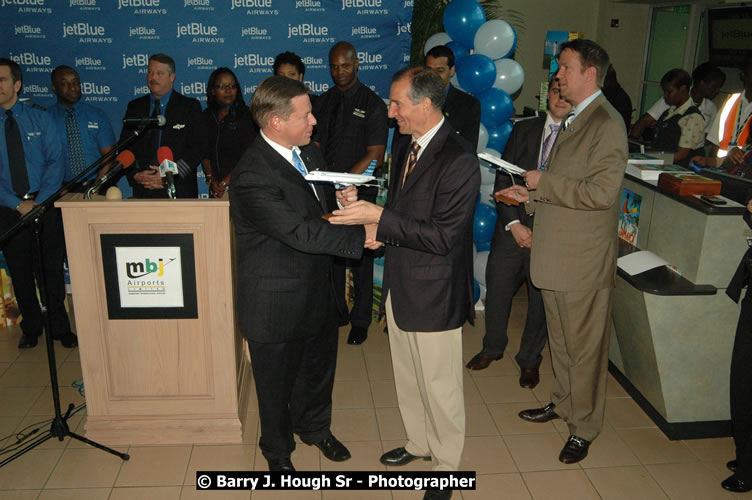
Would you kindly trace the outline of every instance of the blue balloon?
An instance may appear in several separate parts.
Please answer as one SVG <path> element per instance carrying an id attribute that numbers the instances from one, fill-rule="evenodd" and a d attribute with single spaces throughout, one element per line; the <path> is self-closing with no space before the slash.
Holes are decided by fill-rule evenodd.
<path id="1" fill-rule="evenodd" d="M 473 48 L 475 34 L 479 27 L 486 22 L 486 16 L 484 11 L 480 4 L 474 0 L 454 0 L 446 6 L 443 16 L 443 21 L 446 33 L 454 40 L 460 42 L 465 48 Z"/>
<path id="2" fill-rule="evenodd" d="M 476 250 L 479 252 L 486 251 L 490 251 L 491 247 L 491 241 L 487 241 L 487 242 L 475 242 Z"/>
<path id="3" fill-rule="evenodd" d="M 468 49 L 458 42 L 454 41 L 451 41 L 445 44 L 445 46 L 451 49 L 454 55 L 455 59 L 455 65 L 462 59 L 469 55 Z"/>
<path id="4" fill-rule="evenodd" d="M 477 203 L 475 209 L 474 220 L 473 239 L 476 244 L 479 242 L 490 242 L 493 236 L 497 215 L 496 210 L 489 206 L 481 203 Z"/>
<path id="5" fill-rule="evenodd" d="M 488 129 L 499 127 L 509 120 L 514 113 L 514 109 L 512 100 L 508 93 L 497 88 L 491 88 L 476 95 L 481 105 L 481 121 Z"/>
<path id="6" fill-rule="evenodd" d="M 473 303 L 477 303 L 480 298 L 480 286 L 476 279 L 473 282 Z"/>
<path id="7" fill-rule="evenodd" d="M 512 123 L 508 121 L 499 127 L 488 129 L 489 139 L 487 147 L 503 152 L 510 135 L 513 127 Z"/>
<path id="8" fill-rule="evenodd" d="M 460 85 L 468 92 L 475 94 L 479 93 L 491 88 L 495 82 L 496 78 L 496 67 L 492 59 L 486 56 L 479 54 L 473 54 L 461 59 L 456 65 L 456 72 Z"/>

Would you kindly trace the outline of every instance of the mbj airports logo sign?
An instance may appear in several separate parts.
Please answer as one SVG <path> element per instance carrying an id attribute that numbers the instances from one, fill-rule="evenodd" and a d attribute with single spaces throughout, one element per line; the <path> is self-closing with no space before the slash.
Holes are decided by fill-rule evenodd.
<path id="1" fill-rule="evenodd" d="M 182 264 L 179 246 L 173 247 L 116 247 L 115 252 L 121 307 L 183 307 L 182 272 Z"/>

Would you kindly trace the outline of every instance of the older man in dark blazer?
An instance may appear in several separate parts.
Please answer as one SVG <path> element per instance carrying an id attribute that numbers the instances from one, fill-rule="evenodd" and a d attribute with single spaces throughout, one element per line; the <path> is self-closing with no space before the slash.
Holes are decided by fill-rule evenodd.
<path id="1" fill-rule="evenodd" d="M 627 160 L 627 139 L 623 119 L 600 91 L 609 63 L 608 54 L 591 40 L 573 40 L 562 45 L 556 77 L 559 82 L 561 96 L 574 106 L 552 148 L 548 169 L 526 172 L 525 179 L 531 191 L 516 184 L 501 193 L 525 201 L 531 196 L 536 205 L 531 254 L 531 276 L 533 283 L 542 290 L 555 378 L 551 393 L 551 402 L 542 408 L 521 411 L 520 418 L 532 422 L 544 422 L 561 417 L 567 422 L 570 435 L 558 458 L 565 463 L 577 463 L 587 456 L 590 443 L 601 431 L 605 412 L 608 352 L 617 252 L 617 231 L 621 185 Z"/>
<path id="2" fill-rule="evenodd" d="M 480 184 L 480 174 L 477 157 L 457 135 L 441 113 L 445 92 L 440 78 L 426 67 L 404 69 L 394 76 L 391 87 L 389 116 L 396 119 L 403 136 L 393 146 L 394 169 L 386 204 L 383 208 L 365 201 L 358 201 L 334 213 L 333 223 L 379 223 L 375 241 L 366 240 L 371 248 L 386 244 L 383 290 L 398 403 L 407 435 L 406 445 L 387 452 L 380 458 L 383 465 L 398 466 L 419 458 L 433 459 L 433 470 L 458 470 L 464 443 L 465 423 L 461 333 L 464 322 L 473 317 L 472 282 L 472 223 L 475 203 Z M 425 499 L 451 498 L 451 490 L 427 490 Z"/>
<path id="3" fill-rule="evenodd" d="M 515 359 L 520 368 L 520 387 L 533 388 L 539 383 L 539 367 L 542 360 L 541 353 L 547 338 L 544 307 L 540 290 L 533 285 L 530 276 L 530 249 L 532 241 L 533 211 L 529 203 L 511 206 L 498 202 L 496 206 L 498 216 L 486 270 L 486 282 L 488 287 L 485 319 L 486 333 L 483 339 L 483 349 L 470 360 L 466 366 L 473 371 L 487 368 L 491 362 L 502 357 L 508 343 L 507 328 L 510 316 L 513 298 L 522 283 L 526 281 L 528 310 L 519 350 Z M 516 123 L 501 158 L 528 171 L 545 168 L 562 121 L 572 109 L 571 105 L 560 97 L 558 81 L 552 80 L 549 85 L 548 100 L 548 111 L 541 116 Z M 513 182 L 508 174 L 498 171 L 496 177 L 494 192 L 509 187 Z"/>
<path id="4" fill-rule="evenodd" d="M 147 128 L 140 137 L 130 148 L 139 164 L 125 170 L 135 198 L 167 198 L 168 194 L 163 184 L 163 180 L 159 173 L 157 153 L 159 147 L 166 146 L 172 150 L 174 161 L 183 160 L 190 168 L 190 173 L 175 177 L 176 198 L 196 198 L 198 194 L 197 178 L 196 173 L 198 164 L 205 154 L 206 144 L 206 135 L 203 125 L 201 106 L 198 100 L 187 97 L 174 90 L 175 70 L 175 61 L 167 54 L 155 54 L 150 56 L 147 74 L 147 83 L 150 93 L 129 102 L 124 119 L 164 115 L 167 123 L 163 126 Z M 121 140 L 133 134 L 133 129 L 124 127 L 121 133 Z"/>
<path id="5" fill-rule="evenodd" d="M 303 179 L 307 171 L 321 168 L 325 164 L 317 147 L 308 144 L 315 122 L 305 84 L 282 76 L 271 76 L 260 84 L 251 100 L 251 112 L 262 130 L 232 172 L 230 207 L 235 231 L 237 300 L 238 321 L 241 330 L 248 340 L 259 405 L 261 432 L 259 445 L 271 471 L 294 471 L 290 456 L 295 447 L 293 433 L 297 433 L 304 443 L 317 446 L 329 460 L 346 461 L 351 453 L 331 434 L 331 399 L 337 352 L 337 324 L 347 310 L 341 293 L 335 290 L 332 271 L 334 257 L 359 258 L 364 248 L 365 234 L 363 228 L 331 226 L 322 216 L 336 208 L 332 186 L 310 184 Z"/>

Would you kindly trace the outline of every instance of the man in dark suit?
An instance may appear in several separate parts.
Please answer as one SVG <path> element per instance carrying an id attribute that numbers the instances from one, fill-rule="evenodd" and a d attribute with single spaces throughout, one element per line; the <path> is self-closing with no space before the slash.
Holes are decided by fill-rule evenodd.
<path id="1" fill-rule="evenodd" d="M 521 387 L 533 388 L 539 383 L 539 367 L 542 360 L 541 352 L 546 343 L 547 333 L 543 303 L 540 291 L 530 281 L 530 249 L 532 238 L 533 213 L 528 203 L 512 206 L 497 202 L 498 217 L 486 270 L 487 293 L 486 300 L 486 333 L 483 340 L 483 349 L 471 359 L 466 368 L 480 370 L 487 368 L 491 362 L 501 358 L 508 343 L 507 329 L 513 298 L 523 281 L 527 283 L 528 313 L 519 351 L 515 357 L 521 372 L 519 382 Z M 503 154 L 503 159 L 526 170 L 534 170 L 545 167 L 561 122 L 572 109 L 571 105 L 560 97 L 558 81 L 552 80 L 549 84 L 547 113 L 534 119 L 524 120 L 516 123 Z M 508 187 L 513 183 L 509 175 L 499 171 L 496 176 L 494 192 Z"/>
<path id="2" fill-rule="evenodd" d="M 149 57 L 147 80 L 150 94 L 130 101 L 124 118 L 137 118 L 164 115 L 167 123 L 162 127 L 149 127 L 130 148 L 138 163 L 125 171 L 133 190 L 134 198 L 168 198 L 158 166 L 157 151 L 161 146 L 169 147 L 173 153 L 174 161 L 183 160 L 190 168 L 190 174 L 175 177 L 176 198 L 197 198 L 198 192 L 196 169 L 206 150 L 206 134 L 204 129 L 201 106 L 198 100 L 184 96 L 173 89 L 175 77 L 175 61 L 167 54 L 155 54 Z M 133 130 L 123 127 L 121 134 L 121 140 L 133 134 Z"/>
<path id="3" fill-rule="evenodd" d="M 366 240 L 371 249 L 386 244 L 383 290 L 398 403 L 407 435 L 406 445 L 387 452 L 380 459 L 387 466 L 404 465 L 418 458 L 433 459 L 432 470 L 452 471 L 458 469 L 464 444 L 465 423 L 461 334 L 463 323 L 473 317 L 472 282 L 472 224 L 475 203 L 480 184 L 480 174 L 477 157 L 467 150 L 467 142 L 459 138 L 441 113 L 445 92 L 441 79 L 427 67 L 401 69 L 393 78 L 390 94 L 389 116 L 395 118 L 403 136 L 395 142 L 393 149 L 394 167 L 386 204 L 383 208 L 361 199 L 334 213 L 332 223 L 359 224 L 378 223 L 376 241 Z M 451 490 L 428 490 L 424 499 L 451 498 Z"/>
<path id="4" fill-rule="evenodd" d="M 304 83 L 281 76 L 271 76 L 260 84 L 251 100 L 251 113 L 262 130 L 232 172 L 230 206 L 235 232 L 238 325 L 248 340 L 259 406 L 261 433 L 259 445 L 271 471 L 294 471 L 290 456 L 295 447 L 293 433 L 297 433 L 304 443 L 317 446 L 329 460 L 346 461 L 351 453 L 331 434 L 331 399 L 337 352 L 337 328 L 339 320 L 347 311 L 342 294 L 335 290 L 332 271 L 334 257 L 358 258 L 363 252 L 365 236 L 362 228 L 332 226 L 321 217 L 336 207 L 332 186 L 308 184 L 303 178 L 307 171 L 323 168 L 324 162 L 318 148 L 309 144 L 315 122 Z M 366 229 L 375 235 L 375 225 Z"/>
<path id="5" fill-rule="evenodd" d="M 609 338 L 616 271 L 618 214 L 622 180 L 627 161 L 627 142 L 624 121 L 600 91 L 609 63 L 608 54 L 592 41 L 579 39 L 562 44 L 556 78 L 559 83 L 561 97 L 573 105 L 573 110 L 566 118 L 552 150 L 547 169 L 526 172 L 524 177 L 529 190 L 517 184 L 501 191 L 503 195 L 525 201 L 531 199 L 535 204 L 535 212 L 531 253 L 531 279 L 542 291 L 548 328 L 553 370 L 555 376 L 550 403 L 543 407 L 520 412 L 520 418 L 533 422 L 545 422 L 561 417 L 567 422 L 570 435 L 559 456 L 562 463 L 574 463 L 586 458 L 591 441 L 601 432 L 605 412 Z"/>
<path id="6" fill-rule="evenodd" d="M 481 112 L 480 103 L 475 97 L 456 88 L 450 82 L 451 77 L 455 74 L 455 59 L 453 50 L 443 45 L 431 48 L 426 55 L 426 66 L 434 70 L 441 78 L 446 89 L 446 99 L 442 111 L 444 115 L 456 132 L 464 138 L 476 149 L 478 144 Z"/>

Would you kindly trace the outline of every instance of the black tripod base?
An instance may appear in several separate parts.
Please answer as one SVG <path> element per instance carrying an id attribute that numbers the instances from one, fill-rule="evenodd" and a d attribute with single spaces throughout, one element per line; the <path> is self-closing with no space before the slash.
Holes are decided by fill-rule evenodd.
<path id="1" fill-rule="evenodd" d="M 51 423 L 49 430 L 31 443 L 6 459 L 0 462 L 1 467 L 40 445 L 50 439 L 55 438 L 62 442 L 67 437 L 71 437 L 94 447 L 112 454 L 126 461 L 131 457 L 128 454 L 119 452 L 113 449 L 79 435 L 71 431 L 67 422 L 71 415 L 74 405 L 70 404 L 67 409 L 65 415 L 56 416 Z"/>

